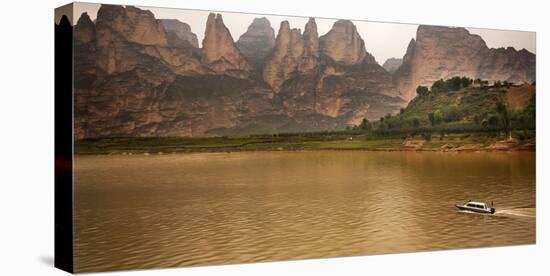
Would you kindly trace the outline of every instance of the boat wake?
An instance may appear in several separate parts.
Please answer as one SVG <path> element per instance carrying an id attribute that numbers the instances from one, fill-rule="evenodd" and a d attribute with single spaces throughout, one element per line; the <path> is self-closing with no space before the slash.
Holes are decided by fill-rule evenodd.
<path id="1" fill-rule="evenodd" d="M 501 216 L 525 217 L 532 218 L 536 218 L 536 208 L 531 206 L 527 207 L 509 208 L 499 209 L 498 207 L 494 215 Z"/>
<path id="2" fill-rule="evenodd" d="M 460 213 L 471 214 L 486 216 L 512 217 L 537 218 L 536 217 L 536 208 L 533 206 L 525 206 L 521 207 L 506 207 L 496 208 L 495 214 L 483 213 L 475 212 L 467 210 L 459 210 L 456 212 Z"/>

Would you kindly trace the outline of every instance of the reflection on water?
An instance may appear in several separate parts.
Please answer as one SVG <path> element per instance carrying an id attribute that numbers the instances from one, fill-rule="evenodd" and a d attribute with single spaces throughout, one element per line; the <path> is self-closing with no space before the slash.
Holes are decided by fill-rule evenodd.
<path id="1" fill-rule="evenodd" d="M 297 259 L 320 257 L 344 256 L 439 249 L 535 243 L 535 153 L 475 153 L 345 152 L 314 152 L 207 153 L 148 156 L 77 156 L 75 194 L 75 267 L 77 271 L 92 271 Z M 454 206 L 458 201 L 471 200 L 493 200 L 498 214 L 490 216 L 457 212 Z"/>

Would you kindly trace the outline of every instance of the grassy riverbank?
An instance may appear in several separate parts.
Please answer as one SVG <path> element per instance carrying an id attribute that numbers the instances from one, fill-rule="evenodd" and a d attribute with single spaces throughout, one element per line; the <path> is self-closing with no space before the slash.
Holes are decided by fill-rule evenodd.
<path id="1" fill-rule="evenodd" d="M 152 154 L 182 152 L 220 152 L 243 151 L 272 151 L 283 150 L 287 151 L 306 150 L 356 150 L 379 151 L 409 151 L 413 150 L 422 151 L 506 151 L 535 150 L 535 138 L 508 140 L 506 136 L 482 133 L 465 133 L 427 136 L 421 135 L 402 137 L 395 136 L 391 137 L 374 137 L 362 134 L 340 134 L 310 134 L 280 135 L 276 136 L 266 135 L 235 137 L 214 137 L 200 138 L 178 137 L 143 138 L 113 138 L 80 140 L 75 143 L 75 154 L 139 154 L 147 153 Z"/>

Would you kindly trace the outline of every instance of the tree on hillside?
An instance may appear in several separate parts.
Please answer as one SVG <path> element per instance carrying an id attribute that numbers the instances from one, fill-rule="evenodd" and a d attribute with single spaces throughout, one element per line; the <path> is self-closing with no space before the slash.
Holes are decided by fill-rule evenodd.
<path id="1" fill-rule="evenodd" d="M 413 118 L 412 121 L 412 125 L 414 128 L 418 128 L 420 126 L 420 122 L 418 118 Z"/>
<path id="2" fill-rule="evenodd" d="M 480 88 L 484 88 L 489 85 L 489 81 L 480 79 L 479 78 L 475 80 L 474 79 L 473 83 L 478 85 Z"/>
<path id="3" fill-rule="evenodd" d="M 440 110 L 435 110 L 437 111 L 428 113 L 428 118 L 432 126 L 434 126 L 438 124 L 440 124 L 443 119 L 443 118 L 442 114 Z"/>
<path id="4" fill-rule="evenodd" d="M 428 118 L 432 127 L 435 125 L 435 116 L 434 112 L 429 112 L 428 114 Z"/>
<path id="5" fill-rule="evenodd" d="M 368 131 L 372 129 L 372 126 L 368 119 L 364 118 L 360 124 L 359 127 L 361 130 L 365 130 Z"/>
<path id="6" fill-rule="evenodd" d="M 508 139 L 511 139 L 511 130 L 510 113 L 505 103 L 501 102 L 498 102 L 495 110 L 499 115 L 504 127 L 507 132 L 508 136 Z"/>
<path id="7" fill-rule="evenodd" d="M 487 124 L 492 127 L 494 127 L 498 126 L 499 120 L 499 119 L 498 115 L 494 114 L 489 114 L 487 118 Z"/>
<path id="8" fill-rule="evenodd" d="M 473 82 L 473 80 L 467 77 L 462 77 L 461 80 L 461 84 L 462 88 L 470 87 Z"/>
<path id="9" fill-rule="evenodd" d="M 447 87 L 445 81 L 442 79 L 439 80 L 433 83 L 432 88 L 431 86 L 431 91 L 434 92 L 434 93 L 447 91 Z"/>
<path id="10" fill-rule="evenodd" d="M 456 105 L 451 105 L 443 108 L 442 116 L 444 121 L 447 122 L 457 121 L 461 119 L 460 111 Z"/>
<path id="11" fill-rule="evenodd" d="M 422 86 L 418 86 L 416 90 L 416 93 L 421 96 L 424 95 L 428 94 L 429 92 L 429 91 L 428 87 Z"/>
<path id="12" fill-rule="evenodd" d="M 457 91 L 461 89 L 462 87 L 462 79 L 459 77 L 454 77 L 450 79 L 449 79 L 444 83 L 447 85 L 445 85 L 448 91 Z"/>
<path id="13" fill-rule="evenodd" d="M 443 116 L 441 110 L 436 110 L 434 113 L 435 125 L 440 124 L 443 120 Z"/>
<path id="14" fill-rule="evenodd" d="M 464 88 L 466 88 L 470 86 L 474 81 L 471 79 L 467 77 L 452 77 L 452 78 L 445 80 L 442 79 L 438 80 L 432 84 L 431 91 L 435 93 L 439 92 L 458 91 Z"/>

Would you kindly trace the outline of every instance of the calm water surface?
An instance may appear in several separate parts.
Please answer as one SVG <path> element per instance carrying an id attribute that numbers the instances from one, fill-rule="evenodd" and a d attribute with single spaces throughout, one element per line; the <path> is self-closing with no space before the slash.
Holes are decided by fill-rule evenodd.
<path id="1" fill-rule="evenodd" d="M 518 153 L 341 152 L 313 152 L 210 153 L 143 156 L 76 156 L 75 213 L 75 267 L 77 271 L 94 271 L 298 259 L 319 257 L 346 256 L 423 250 L 523 244 L 535 243 L 535 152 Z M 498 213 L 492 216 L 457 212 L 454 203 L 469 200 L 493 200 Z"/>

